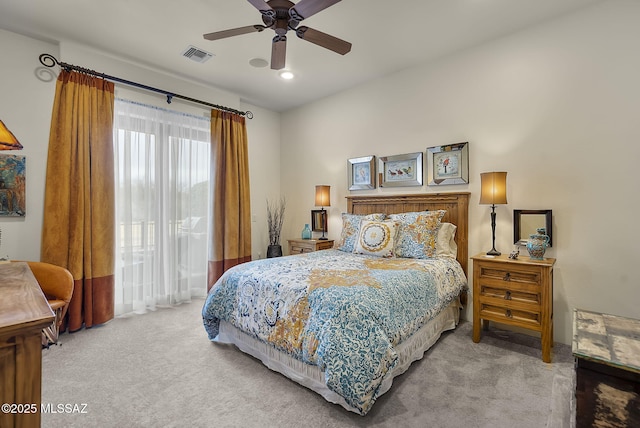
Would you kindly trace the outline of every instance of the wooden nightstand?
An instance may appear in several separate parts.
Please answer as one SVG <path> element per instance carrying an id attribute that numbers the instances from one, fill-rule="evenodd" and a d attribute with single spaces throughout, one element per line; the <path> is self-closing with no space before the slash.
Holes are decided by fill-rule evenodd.
<path id="1" fill-rule="evenodd" d="M 479 342 L 481 334 L 480 327 L 487 329 L 490 321 L 519 327 L 539 332 L 541 336 L 542 360 L 547 363 L 551 362 L 551 348 L 553 344 L 553 267 L 556 259 L 533 260 L 522 256 L 514 261 L 503 255 L 491 258 L 482 253 L 473 257 L 473 342 Z"/>
<path id="2" fill-rule="evenodd" d="M 334 240 L 301 239 L 288 239 L 289 247 L 289 255 L 297 254 L 306 253 L 333 248 L 334 244 Z"/>

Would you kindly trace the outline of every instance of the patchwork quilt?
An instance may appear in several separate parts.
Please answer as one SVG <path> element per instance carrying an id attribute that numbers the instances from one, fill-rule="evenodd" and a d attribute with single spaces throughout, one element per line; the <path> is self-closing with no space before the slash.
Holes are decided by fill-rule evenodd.
<path id="1" fill-rule="evenodd" d="M 454 300 L 468 284 L 461 266 L 455 259 L 447 257 L 428 259 L 382 258 L 333 250 L 324 250 L 306 254 L 259 260 L 239 265 L 227 271 L 211 289 L 202 312 L 204 325 L 210 340 L 215 340 L 219 331 L 219 321 L 224 320 L 246 333 L 308 364 L 317 365 L 324 373 L 328 388 L 340 395 L 362 414 L 366 414 L 376 400 L 379 387 L 387 372 L 397 364 L 397 356 L 394 347 L 412 334 Z"/>

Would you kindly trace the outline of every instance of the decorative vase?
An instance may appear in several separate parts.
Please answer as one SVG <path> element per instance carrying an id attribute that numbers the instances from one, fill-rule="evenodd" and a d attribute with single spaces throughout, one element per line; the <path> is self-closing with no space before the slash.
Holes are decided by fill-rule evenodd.
<path id="1" fill-rule="evenodd" d="M 282 255 L 282 249 L 281 245 L 269 245 L 267 251 L 267 258 L 281 257 Z"/>
<path id="2" fill-rule="evenodd" d="M 529 253 L 531 259 L 538 260 L 543 260 L 546 249 L 549 243 L 549 237 L 546 233 L 546 229 L 544 228 L 537 229 L 537 234 L 531 234 L 526 246 Z"/>
<path id="3" fill-rule="evenodd" d="M 309 224 L 305 224 L 305 225 L 302 231 L 302 239 L 311 239 L 312 234 Z"/>

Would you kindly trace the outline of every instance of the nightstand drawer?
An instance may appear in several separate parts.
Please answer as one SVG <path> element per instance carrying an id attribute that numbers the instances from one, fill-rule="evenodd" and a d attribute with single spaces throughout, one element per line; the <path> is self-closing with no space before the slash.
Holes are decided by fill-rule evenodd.
<path id="1" fill-rule="evenodd" d="M 536 285 L 540 284 L 540 269 L 525 269 L 521 270 L 516 268 L 511 269 L 498 268 L 494 266 L 481 265 L 479 276 L 481 280 L 484 279 L 489 279 L 514 283 L 534 284 Z"/>
<path id="2" fill-rule="evenodd" d="M 541 296 L 539 292 L 523 290 L 502 288 L 480 283 L 480 288 L 481 298 L 490 298 L 523 303 L 527 303 L 537 305 L 541 305 Z"/>
<path id="3" fill-rule="evenodd" d="M 316 245 L 316 251 L 329 249 L 333 248 L 334 244 L 334 241 L 332 240 L 319 240 Z"/>
<path id="4" fill-rule="evenodd" d="M 290 246 L 290 253 L 293 254 L 297 254 L 315 252 L 314 247 L 308 246 L 297 245 L 293 243 Z"/>
<path id="5" fill-rule="evenodd" d="M 537 329 L 541 324 L 541 317 L 539 312 L 520 310 L 521 309 L 508 308 L 500 306 L 481 303 L 480 311 L 480 317 L 483 318 L 499 322 L 503 322 L 509 324 L 516 324 L 518 323 L 524 326 L 529 326 Z"/>

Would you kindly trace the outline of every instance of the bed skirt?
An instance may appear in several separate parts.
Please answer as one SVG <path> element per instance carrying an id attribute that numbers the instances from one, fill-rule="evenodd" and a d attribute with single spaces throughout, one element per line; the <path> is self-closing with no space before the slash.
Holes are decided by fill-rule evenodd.
<path id="1" fill-rule="evenodd" d="M 317 366 L 306 364 L 239 330 L 227 322 L 221 320 L 219 333 L 214 342 L 234 344 L 242 351 L 259 359 L 270 369 L 286 376 L 299 384 L 308 388 L 321 395 L 328 401 L 339 405 L 352 412 L 359 413 L 359 411 L 346 403 L 343 397 L 332 391 L 326 385 L 324 374 Z M 443 332 L 454 329 L 459 322 L 461 305 L 458 298 L 406 340 L 397 346 L 398 362 L 394 369 L 387 374 L 380 386 L 378 397 L 389 390 L 395 377 L 405 372 L 413 362 L 422 358 L 424 354 L 440 337 Z"/>

